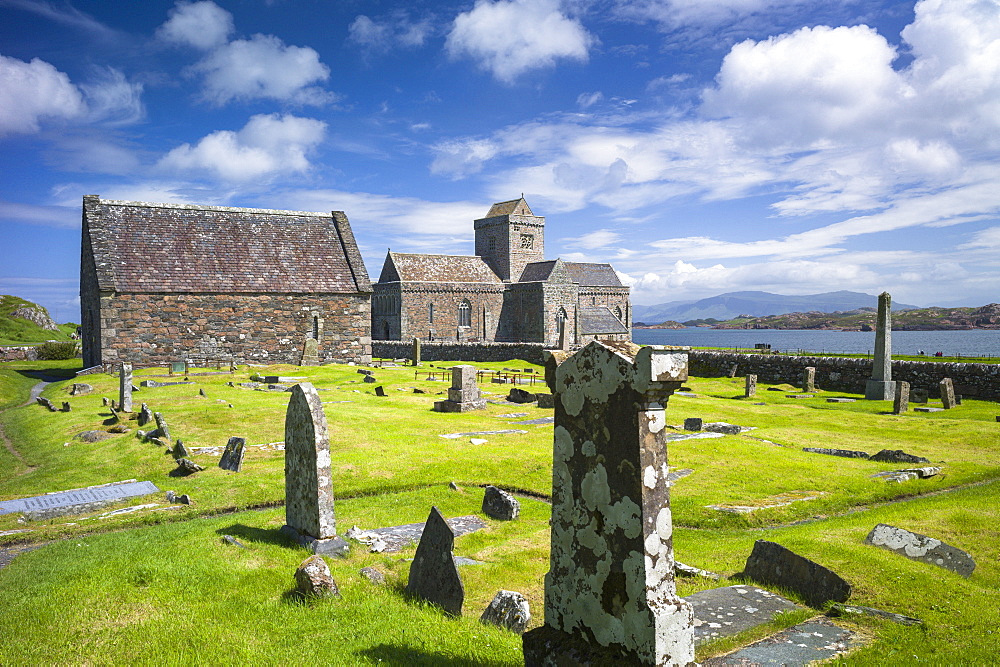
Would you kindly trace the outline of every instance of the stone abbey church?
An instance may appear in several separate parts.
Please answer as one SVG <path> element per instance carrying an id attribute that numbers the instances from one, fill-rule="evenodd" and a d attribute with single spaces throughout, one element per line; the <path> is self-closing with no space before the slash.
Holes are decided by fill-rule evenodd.
<path id="1" fill-rule="evenodd" d="M 371 363 L 372 338 L 392 340 L 424 339 L 477 342 L 533 342 L 574 346 L 595 339 L 629 339 L 629 288 L 622 285 L 610 265 L 544 260 L 544 218 L 533 215 L 523 198 L 493 205 L 486 217 L 475 221 L 476 256 L 458 256 L 388 253 L 378 284 L 372 285 L 345 214 L 168 204 L 112 200 L 89 194 L 83 198 L 80 295 L 84 366 L 125 363 L 148 365 L 180 360 L 304 364 L 339 362 Z"/>
<path id="2" fill-rule="evenodd" d="M 436 340 L 482 342 L 535 342 L 557 347 L 561 342 L 568 346 L 580 345 L 595 339 L 630 340 L 631 307 L 628 287 L 623 285 L 610 264 L 546 260 L 544 253 L 544 217 L 534 215 L 523 198 L 494 204 L 484 218 L 475 220 L 475 256 L 416 254 L 388 252 L 372 298 L 372 338 L 383 340 Z"/>

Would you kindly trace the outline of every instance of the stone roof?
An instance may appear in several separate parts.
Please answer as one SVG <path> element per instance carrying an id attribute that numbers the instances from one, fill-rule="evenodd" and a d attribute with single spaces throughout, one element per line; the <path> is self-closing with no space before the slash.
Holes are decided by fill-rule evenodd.
<path id="1" fill-rule="evenodd" d="M 572 281 L 583 286 L 604 286 L 619 287 L 623 286 L 612 266 L 606 263 L 585 263 L 565 262 L 566 267 L 570 274 Z"/>
<path id="2" fill-rule="evenodd" d="M 387 256 L 378 282 L 446 282 L 503 284 L 501 280 L 480 256 L 465 256 L 397 253 L 389 252 Z"/>
<path id="3" fill-rule="evenodd" d="M 523 215 L 533 216 L 533 214 L 523 197 L 517 199 L 503 202 L 494 203 L 485 217 L 488 218 L 497 216 L 518 214 Z M 523 207 L 518 205 L 523 203 Z"/>
<path id="4" fill-rule="evenodd" d="M 585 335 L 629 333 L 629 329 L 620 321 L 608 307 L 602 306 L 594 307 L 580 307 L 578 311 L 579 324 L 581 333 Z"/>
<path id="5" fill-rule="evenodd" d="M 550 261 L 534 262 L 526 264 L 518 282 L 539 282 L 548 280 L 558 260 L 548 260 Z"/>
<path id="6" fill-rule="evenodd" d="M 100 199 L 97 195 L 84 196 L 84 253 L 93 252 L 99 290 L 123 292 L 214 293 L 346 293 L 371 292 L 371 285 L 346 215 L 341 212 L 326 213 L 165 204 Z"/>

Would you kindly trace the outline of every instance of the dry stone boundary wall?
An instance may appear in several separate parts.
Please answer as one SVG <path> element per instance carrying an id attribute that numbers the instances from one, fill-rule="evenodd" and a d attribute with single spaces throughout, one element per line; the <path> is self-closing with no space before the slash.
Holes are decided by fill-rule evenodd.
<path id="1" fill-rule="evenodd" d="M 543 364 L 542 351 L 546 346 L 541 343 L 463 343 L 427 341 L 421 340 L 421 358 L 422 362 L 433 361 L 463 361 L 484 362 L 505 361 L 519 359 L 538 364 Z M 372 356 L 377 358 L 412 359 L 413 353 L 412 341 L 396 341 L 374 340 L 372 344 Z"/>
<path id="2" fill-rule="evenodd" d="M 799 386 L 805 367 L 814 367 L 816 387 L 825 390 L 864 393 L 866 384 L 872 374 L 872 361 L 867 359 L 750 354 L 693 350 L 689 354 L 689 374 L 698 377 L 728 377 L 736 364 L 738 376 L 756 374 L 759 382 L 775 384 L 785 383 Z M 1000 364 L 990 364 L 902 361 L 892 361 L 892 380 L 909 382 L 911 387 L 925 389 L 933 396 L 937 396 L 939 382 L 945 378 L 952 378 L 956 393 L 964 396 L 996 400 L 1000 399 Z"/>

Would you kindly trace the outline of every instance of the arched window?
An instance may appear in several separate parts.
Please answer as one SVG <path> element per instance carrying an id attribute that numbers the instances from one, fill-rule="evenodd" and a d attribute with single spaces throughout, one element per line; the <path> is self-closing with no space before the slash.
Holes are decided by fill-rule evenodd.
<path id="1" fill-rule="evenodd" d="M 458 308 L 458 327 L 471 327 L 471 305 L 467 299 L 464 299 L 460 304 Z"/>
<path id="2" fill-rule="evenodd" d="M 383 322 L 383 340 L 389 340 L 390 336 L 390 331 L 388 322 Z"/>
<path id="3" fill-rule="evenodd" d="M 318 341 L 319 339 L 319 318 L 317 314 L 313 314 L 313 323 L 312 338 Z"/>
<path id="4" fill-rule="evenodd" d="M 557 312 L 556 319 L 556 330 L 557 334 L 561 334 L 564 331 L 568 317 L 567 313 L 564 308 L 560 307 L 559 311 Z"/>
<path id="5" fill-rule="evenodd" d="M 616 306 L 614 312 L 617 319 L 621 321 L 623 318 L 623 314 L 622 310 L 620 306 Z"/>
<path id="6" fill-rule="evenodd" d="M 434 308 L 434 304 L 430 303 L 428 307 L 428 322 L 432 325 L 434 322 L 434 314 L 435 316 Z"/>

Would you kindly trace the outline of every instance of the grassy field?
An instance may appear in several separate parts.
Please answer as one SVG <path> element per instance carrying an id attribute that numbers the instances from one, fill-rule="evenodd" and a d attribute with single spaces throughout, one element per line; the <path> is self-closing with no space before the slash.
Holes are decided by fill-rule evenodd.
<path id="1" fill-rule="evenodd" d="M 0 664 L 148 662 L 279 663 L 313 653 L 327 663 L 518 664 L 520 638 L 480 625 L 476 619 L 498 589 L 519 590 L 528 597 L 538 625 L 542 612 L 542 578 L 547 570 L 552 427 L 511 424 L 505 413 L 528 413 L 523 420 L 552 414 L 535 406 L 489 405 L 486 411 L 462 414 L 433 413 L 429 408 L 448 383 L 425 379 L 430 368 L 375 369 L 385 399 L 350 366 L 241 368 L 233 375 L 191 375 L 192 384 L 140 390 L 134 399 L 165 415 L 173 435 L 189 447 L 222 446 L 231 435 L 247 437 L 248 452 L 240 474 L 220 470 L 217 454 L 194 454 L 205 470 L 188 477 L 173 477 L 174 460 L 160 447 L 138 441 L 133 431 L 90 444 L 73 437 L 81 431 L 110 428 L 101 396 L 116 397 L 118 378 L 100 374 L 80 378 L 96 387 L 90 395 L 69 397 L 70 379 L 48 385 L 43 395 L 73 407 L 67 414 L 22 404 L 39 371 L 68 378 L 70 361 L 0 365 L 0 422 L 19 457 L 0 447 L 0 500 L 133 478 L 193 496 L 194 505 L 170 508 L 159 494 L 118 505 L 159 503 L 159 507 L 116 517 L 65 517 L 48 522 L 20 523 L 16 515 L 0 515 L 0 532 L 30 530 L 0 537 L 0 544 L 55 541 L 47 547 L 23 554 L 0 572 Z M 811 399 L 787 398 L 798 390 L 767 391 L 762 384 L 755 399 L 742 399 L 742 379 L 690 379 L 695 396 L 673 396 L 668 407 L 668 423 L 680 425 L 687 416 L 757 427 L 743 435 L 681 441 L 668 445 L 671 466 L 695 470 L 672 488 L 677 559 L 728 576 L 740 572 L 756 538 L 775 541 L 831 568 L 854 584 L 853 602 L 922 618 L 924 626 L 907 627 L 869 618 L 844 621 L 870 640 L 843 661 L 854 664 L 985 663 L 995 660 L 1000 578 L 1000 429 L 998 404 L 971 400 L 951 412 L 892 416 L 887 402 L 826 403 L 824 391 Z M 396 554 L 369 554 L 358 544 L 348 560 L 330 562 L 344 599 L 303 605 L 291 596 L 293 570 L 308 553 L 289 546 L 276 534 L 283 521 L 283 452 L 264 445 L 281 441 L 288 394 L 227 386 L 249 381 L 251 372 L 307 377 L 319 390 L 329 422 L 339 533 L 354 525 L 367 529 L 424 520 L 434 504 L 448 517 L 478 513 L 486 483 L 522 492 L 522 517 L 455 540 L 457 553 L 486 563 L 461 569 L 466 589 L 466 615 L 452 620 L 401 595 L 413 549 Z M 972 553 L 979 566 L 969 579 L 862 544 L 868 531 L 880 521 L 937 537 Z M 944 475 L 892 485 L 870 475 L 905 466 L 803 453 L 802 446 L 867 450 L 902 449 L 944 466 Z M 487 436 L 485 445 L 439 434 L 512 428 L 529 433 Z M 386 572 L 391 585 L 378 588 L 357 574 L 367 564 Z M 678 579 L 681 595 L 726 583 Z M 709 506 L 759 506 L 747 515 L 713 509 Z M 699 660 L 726 649 L 727 643 L 701 646 Z M 525 362 L 475 365 L 486 368 L 529 368 Z M 165 374 L 165 368 L 138 371 L 136 379 Z M 222 542 L 227 533 L 244 543 L 245 550 Z M 499 399 L 507 388 L 484 384 Z"/>

